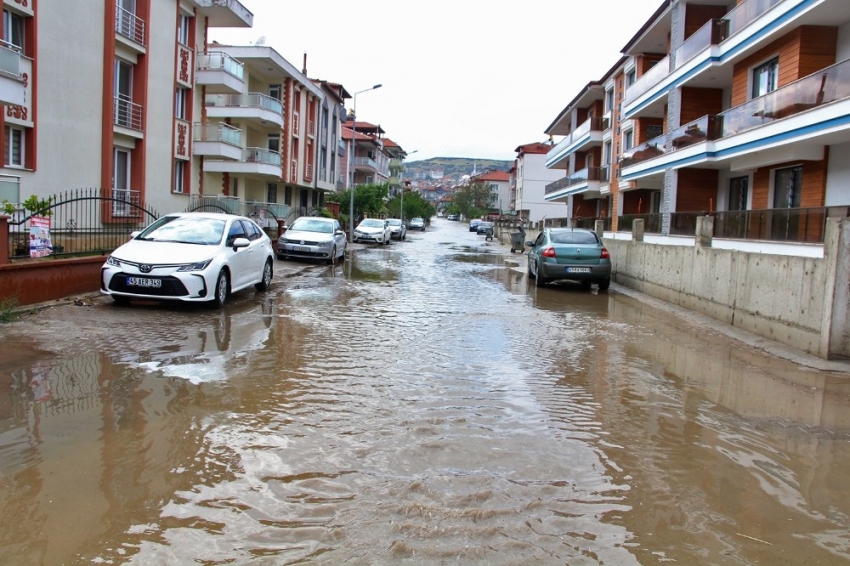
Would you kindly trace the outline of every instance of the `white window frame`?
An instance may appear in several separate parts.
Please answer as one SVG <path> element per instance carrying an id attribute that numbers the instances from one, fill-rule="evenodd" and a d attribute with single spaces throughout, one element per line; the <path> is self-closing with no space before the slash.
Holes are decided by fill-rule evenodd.
<path id="1" fill-rule="evenodd" d="M 622 136 L 622 151 L 624 152 L 629 150 L 634 147 L 634 133 L 633 129 L 628 129 L 623 131 Z"/>
<path id="2" fill-rule="evenodd" d="M 18 48 L 23 52 L 25 40 L 25 17 L 11 10 L 3 9 L 3 38 L 5 42 Z"/>
<path id="3" fill-rule="evenodd" d="M 186 161 L 180 160 L 175 160 L 173 172 L 173 193 L 178 194 L 185 194 L 185 171 Z"/>
<path id="4" fill-rule="evenodd" d="M 187 112 L 187 103 L 188 99 L 187 94 L 187 89 L 181 88 L 178 87 L 175 92 L 175 117 L 179 119 L 186 120 Z"/>
<path id="5" fill-rule="evenodd" d="M 24 168 L 26 161 L 25 149 L 26 135 L 26 129 L 21 127 L 10 125 L 5 125 L 5 147 L 4 166 L 11 168 Z M 18 153 L 17 160 L 13 161 L 14 157 L 15 139 L 17 136 L 17 145 Z"/>
<path id="6" fill-rule="evenodd" d="M 779 56 L 775 55 L 754 66 L 750 69 L 749 78 L 750 82 L 749 89 L 749 100 L 761 97 L 774 91 L 779 88 L 778 84 L 779 80 Z M 768 90 L 756 94 L 755 90 L 759 81 L 757 75 L 760 69 L 766 68 L 772 66 L 774 70 L 774 74 L 772 78 L 772 85 L 768 85 Z"/>
<path id="7" fill-rule="evenodd" d="M 189 36 L 190 30 L 190 16 L 189 16 L 180 12 L 179 17 L 177 31 L 177 41 L 181 44 L 188 46 L 192 45 L 191 44 Z"/>

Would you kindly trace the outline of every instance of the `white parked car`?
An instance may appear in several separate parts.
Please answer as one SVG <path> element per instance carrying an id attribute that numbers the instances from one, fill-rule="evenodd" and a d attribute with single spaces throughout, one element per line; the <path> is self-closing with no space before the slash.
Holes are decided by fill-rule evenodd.
<path id="1" fill-rule="evenodd" d="M 331 218 L 306 216 L 296 219 L 280 237 L 277 242 L 277 257 L 282 260 L 290 258 L 303 258 L 323 260 L 330 264 L 336 263 L 337 259 L 344 260 L 347 243 L 347 238 L 338 220 Z"/>
<path id="2" fill-rule="evenodd" d="M 140 233 L 134 233 L 130 241 L 117 248 L 107 259 L 101 270 L 101 292 L 112 296 L 116 302 L 128 302 L 132 298 L 197 302 L 208 302 L 220 308 L 231 294 L 253 285 L 260 291 L 268 289 L 272 281 L 274 253 L 270 239 L 257 224 L 245 217 L 219 213 L 190 212 L 169 214 L 158 219 Z"/>
<path id="3" fill-rule="evenodd" d="M 354 242 L 372 242 L 385 245 L 389 245 L 391 240 L 391 229 L 389 223 L 384 219 L 366 218 L 360 222 L 354 230 L 353 237 Z"/>
<path id="4" fill-rule="evenodd" d="M 409 227 L 412 230 L 416 230 L 425 231 L 425 223 L 422 218 L 416 217 L 411 220 Z"/>

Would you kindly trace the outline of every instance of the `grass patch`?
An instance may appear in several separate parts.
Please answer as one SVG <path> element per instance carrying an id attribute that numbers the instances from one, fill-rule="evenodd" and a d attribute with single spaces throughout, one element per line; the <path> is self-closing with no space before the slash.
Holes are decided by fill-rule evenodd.
<path id="1" fill-rule="evenodd" d="M 13 296 L 0 299 L 0 323 L 7 323 L 13 321 L 15 318 L 15 310 L 18 306 L 18 301 L 17 296 Z"/>

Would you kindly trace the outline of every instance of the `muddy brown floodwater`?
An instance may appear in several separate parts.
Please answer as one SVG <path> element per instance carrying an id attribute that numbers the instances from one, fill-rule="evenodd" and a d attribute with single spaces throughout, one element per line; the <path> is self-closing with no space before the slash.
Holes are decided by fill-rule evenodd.
<path id="1" fill-rule="evenodd" d="M 278 262 L 278 276 L 271 292 L 238 294 L 223 311 L 147 304 L 119 307 L 100 297 L 92 305 L 54 307 L 0 326 L 0 559 L 3 564 L 575 564 L 848 564 L 850 557 L 850 378 L 845 373 L 816 371 L 773 357 L 616 289 L 599 294 L 571 286 L 536 289 L 526 281 L 523 257 L 467 231 L 465 224 L 435 218 L 432 228 L 388 247 L 359 249 L 336 268 Z"/>

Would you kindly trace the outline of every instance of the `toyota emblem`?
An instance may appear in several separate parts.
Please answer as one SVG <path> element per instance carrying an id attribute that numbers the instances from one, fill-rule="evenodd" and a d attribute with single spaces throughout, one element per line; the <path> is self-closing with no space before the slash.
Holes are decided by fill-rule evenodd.
<path id="1" fill-rule="evenodd" d="M 140 271 L 143 273 L 150 273 L 152 269 L 152 266 L 147 264 L 144 264 L 140 265 Z"/>

